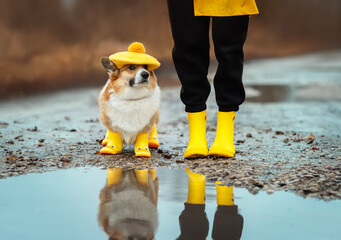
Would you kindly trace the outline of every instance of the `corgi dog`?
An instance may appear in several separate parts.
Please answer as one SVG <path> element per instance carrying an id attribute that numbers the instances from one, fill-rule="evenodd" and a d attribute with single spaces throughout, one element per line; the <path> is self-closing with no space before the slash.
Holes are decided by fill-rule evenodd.
<path id="1" fill-rule="evenodd" d="M 158 226 L 158 215 L 157 208 L 159 181 L 156 175 L 156 169 L 128 169 L 124 170 L 119 168 L 107 169 L 107 185 L 100 191 L 100 202 L 98 212 L 98 222 L 109 238 L 109 240 L 125 240 L 129 239 L 140 240 L 153 240 Z"/>
<path id="2" fill-rule="evenodd" d="M 117 154 L 122 152 L 123 144 L 134 144 L 135 156 L 140 157 L 150 157 L 150 153 L 149 148 L 157 148 L 159 144 L 157 136 L 157 124 L 159 120 L 160 96 L 160 89 L 157 83 L 157 79 L 153 71 L 149 71 L 148 64 L 126 64 L 119 68 L 116 64 L 107 57 L 102 57 L 100 62 L 110 77 L 100 92 L 98 99 L 100 110 L 100 120 L 107 129 L 107 133 L 105 138 L 102 142 L 103 147 L 100 151 L 101 154 Z"/>

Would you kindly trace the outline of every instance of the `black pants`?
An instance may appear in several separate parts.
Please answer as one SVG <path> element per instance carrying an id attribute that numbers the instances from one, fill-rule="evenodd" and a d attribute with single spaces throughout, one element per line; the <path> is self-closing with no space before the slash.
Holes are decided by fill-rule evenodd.
<path id="1" fill-rule="evenodd" d="M 174 63 L 177 73 L 182 85 L 181 94 L 181 100 L 185 104 L 187 112 L 198 112 L 206 109 L 206 102 L 210 92 L 210 85 L 207 78 L 209 63 L 209 28 L 211 17 L 202 16 L 196 17 L 194 15 L 193 0 L 168 0 L 168 6 L 173 38 L 174 39 L 173 58 Z M 245 99 L 245 93 L 242 81 L 243 63 L 244 59 L 243 46 L 246 39 L 249 20 L 249 16 L 235 16 L 231 17 L 212 17 L 212 35 L 214 46 L 215 54 L 218 61 L 218 68 L 214 80 L 214 84 L 216 95 L 216 99 L 219 110 L 225 112 L 234 111 L 238 111 L 239 105 L 243 103 Z"/>

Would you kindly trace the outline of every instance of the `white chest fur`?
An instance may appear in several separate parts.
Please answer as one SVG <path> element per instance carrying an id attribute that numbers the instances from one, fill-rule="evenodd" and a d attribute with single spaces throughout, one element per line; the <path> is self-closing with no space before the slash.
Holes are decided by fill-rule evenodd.
<path id="1" fill-rule="evenodd" d="M 106 103 L 110 111 L 106 113 L 110 119 L 113 127 L 117 127 L 127 132 L 131 133 L 135 133 L 140 131 L 144 128 L 149 124 L 151 119 L 156 112 L 160 106 L 160 89 L 158 86 L 153 90 L 149 90 L 147 91 L 152 91 L 150 95 L 132 100 L 123 99 L 113 94 L 110 95 L 110 99 Z M 139 89 L 136 89 L 135 96 L 136 97 L 140 95 L 143 96 L 143 92 L 147 90 L 143 88 Z M 127 94 L 134 94 L 133 90 L 132 92 Z"/>

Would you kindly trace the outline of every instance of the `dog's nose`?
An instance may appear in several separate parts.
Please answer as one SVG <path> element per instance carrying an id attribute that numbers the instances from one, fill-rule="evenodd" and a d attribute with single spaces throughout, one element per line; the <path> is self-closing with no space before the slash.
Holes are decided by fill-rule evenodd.
<path id="1" fill-rule="evenodd" d="M 141 75 L 143 79 L 147 79 L 149 77 L 149 73 L 145 71 L 141 73 Z"/>

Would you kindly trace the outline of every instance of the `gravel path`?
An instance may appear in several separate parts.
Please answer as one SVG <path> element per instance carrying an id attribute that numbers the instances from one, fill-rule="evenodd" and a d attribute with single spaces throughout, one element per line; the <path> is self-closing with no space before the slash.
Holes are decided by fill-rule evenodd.
<path id="1" fill-rule="evenodd" d="M 158 150 L 152 150 L 152 157 L 148 159 L 138 159 L 133 156 L 133 146 L 125 146 L 123 154 L 116 156 L 103 156 L 98 153 L 101 147 L 99 142 L 106 132 L 98 119 L 97 95 L 100 89 L 89 89 L 71 90 L 4 102 L 0 103 L 0 178 L 4 178 L 29 173 L 36 173 L 64 168 L 83 166 L 114 167 L 141 167 L 147 164 L 152 166 L 187 167 L 207 175 L 208 180 L 215 181 L 219 180 L 226 184 L 247 188 L 251 192 L 255 194 L 262 189 L 270 194 L 277 190 L 292 191 L 305 197 L 321 198 L 326 200 L 341 199 L 341 86 L 341 51 L 337 52 L 312 55 L 288 59 L 262 60 L 247 63 L 245 69 L 245 81 L 248 99 L 242 106 L 236 117 L 235 141 L 237 152 L 235 157 L 230 159 L 210 158 L 191 160 L 184 160 L 182 156 L 185 149 L 188 136 L 186 114 L 178 97 L 179 87 L 163 88 L 160 124 L 158 128 L 161 145 Z M 209 145 L 214 141 L 216 115 L 216 108 L 213 93 L 208 102 L 208 111 L 207 137 Z"/>

